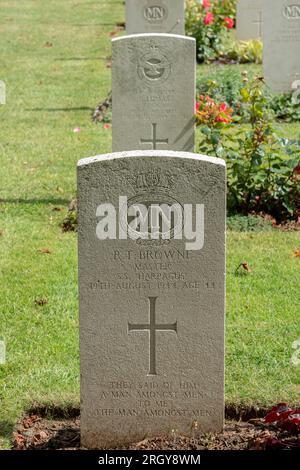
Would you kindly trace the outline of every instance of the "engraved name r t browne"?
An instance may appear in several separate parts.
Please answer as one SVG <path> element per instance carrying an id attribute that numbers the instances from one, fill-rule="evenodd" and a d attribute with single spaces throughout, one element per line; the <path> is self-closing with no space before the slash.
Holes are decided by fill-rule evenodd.
<path id="1" fill-rule="evenodd" d="M 145 139 L 141 138 L 140 141 L 141 144 L 152 144 L 153 148 L 153 150 L 156 150 L 157 148 L 157 144 L 167 144 L 169 143 L 169 139 L 158 139 L 157 136 L 157 123 L 153 123 L 152 126 L 152 138 L 150 139 Z"/>
<path id="2" fill-rule="evenodd" d="M 157 375 L 156 368 L 156 332 L 158 331 L 175 332 L 177 335 L 177 321 L 172 324 L 156 324 L 156 314 L 155 309 L 157 297 L 149 297 L 148 300 L 149 300 L 150 320 L 149 324 L 134 324 L 128 323 L 128 333 L 132 331 L 149 331 L 150 347 L 150 362 L 149 375 Z"/>

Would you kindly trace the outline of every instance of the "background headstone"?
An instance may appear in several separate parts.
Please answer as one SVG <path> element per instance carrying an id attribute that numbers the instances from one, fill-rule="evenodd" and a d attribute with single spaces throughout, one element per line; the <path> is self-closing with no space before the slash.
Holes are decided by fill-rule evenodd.
<path id="1" fill-rule="evenodd" d="M 284 92 L 289 92 L 295 89 L 295 85 L 300 79 L 300 0 L 264 0 L 264 6 L 263 10 L 264 24 L 263 34 L 264 50 L 263 58 L 264 68 L 264 75 L 267 83 L 273 91 Z"/>
<path id="2" fill-rule="evenodd" d="M 6 87 L 5 82 L 0 80 L 0 105 L 5 105 L 6 103 Z"/>
<path id="3" fill-rule="evenodd" d="M 195 76 L 195 39 L 182 36 L 159 34 L 143 34 L 121 37 L 113 40 L 112 51 L 112 119 L 113 151 L 136 150 L 169 150 L 194 151 Z"/>
<path id="4" fill-rule="evenodd" d="M 4 365 L 5 364 L 6 356 L 5 358 L 6 354 L 6 351 L 5 342 L 1 340 L 0 341 L 0 365 Z"/>
<path id="5" fill-rule="evenodd" d="M 246 40 L 257 39 L 262 37 L 263 20 L 262 13 L 262 8 L 264 0 L 239 0 L 237 6 L 236 34 L 238 40 Z M 275 4 L 276 0 L 274 0 Z"/>
<path id="6" fill-rule="evenodd" d="M 224 355 L 225 191 L 225 164 L 223 160 L 193 154 L 165 151 L 137 151 L 106 155 L 82 160 L 78 163 L 79 231 L 79 269 L 81 360 L 81 429 L 82 445 L 91 448 L 105 448 L 139 440 L 158 433 L 195 433 L 221 430 L 223 426 L 224 406 Z M 126 195 L 130 202 L 172 204 L 204 204 L 204 247 L 199 251 L 187 251 L 184 240 L 120 240 L 97 240 L 96 227 L 99 220 L 96 214 L 99 204 L 110 203 L 119 208 L 119 196 Z"/>
<path id="7" fill-rule="evenodd" d="M 148 33 L 154 32 L 159 33 L 185 34 L 184 1 L 185 0 L 126 0 L 126 28 L 127 34 Z"/>

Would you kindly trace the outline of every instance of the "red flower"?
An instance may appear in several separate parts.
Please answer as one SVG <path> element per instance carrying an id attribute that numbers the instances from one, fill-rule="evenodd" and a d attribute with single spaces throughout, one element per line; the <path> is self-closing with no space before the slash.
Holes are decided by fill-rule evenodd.
<path id="1" fill-rule="evenodd" d="M 226 116 L 218 115 L 220 116 L 217 116 L 215 120 L 216 122 L 225 123 L 227 124 L 231 122 L 231 118 L 228 116 L 224 117 Z"/>
<path id="2" fill-rule="evenodd" d="M 300 174 L 300 162 L 294 169 L 294 173 L 296 174 Z"/>
<path id="3" fill-rule="evenodd" d="M 212 12 L 207 12 L 205 17 L 204 19 L 204 23 L 205 25 L 209 25 L 213 23 L 214 21 L 214 16 Z"/>
<path id="4" fill-rule="evenodd" d="M 225 17 L 224 20 L 226 28 L 231 29 L 234 27 L 234 21 L 233 19 L 229 17 Z"/>
<path id="5" fill-rule="evenodd" d="M 198 100 L 196 106 L 196 111 L 197 125 L 207 125 L 211 127 L 214 127 L 220 123 L 226 124 L 230 124 L 233 120 L 232 115 L 232 109 L 228 107 L 225 102 L 217 103 L 214 99 L 207 95 L 199 95 Z"/>
<path id="6" fill-rule="evenodd" d="M 206 9 L 211 7 L 211 5 L 210 0 L 203 0 L 202 3 L 203 7 Z"/>
<path id="7" fill-rule="evenodd" d="M 107 123 L 103 125 L 103 128 L 106 130 L 110 129 L 110 124 L 107 124 Z"/>

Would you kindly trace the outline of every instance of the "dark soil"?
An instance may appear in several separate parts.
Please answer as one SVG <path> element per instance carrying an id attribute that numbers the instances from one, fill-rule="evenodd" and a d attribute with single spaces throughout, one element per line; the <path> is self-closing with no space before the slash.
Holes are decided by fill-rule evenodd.
<path id="1" fill-rule="evenodd" d="M 249 422 L 227 421 L 224 432 L 219 434 L 206 434 L 199 437 L 193 436 L 182 436 L 175 434 L 171 436 L 155 436 L 123 448 L 133 450 L 258 450 L 289 449 L 300 450 L 300 438 L 281 431 L 273 426 L 265 425 L 262 418 L 252 418 Z M 18 424 L 13 434 L 13 450 L 80 450 L 80 419 L 71 413 L 72 417 L 47 419 L 37 414 L 30 414 L 22 418 Z"/>

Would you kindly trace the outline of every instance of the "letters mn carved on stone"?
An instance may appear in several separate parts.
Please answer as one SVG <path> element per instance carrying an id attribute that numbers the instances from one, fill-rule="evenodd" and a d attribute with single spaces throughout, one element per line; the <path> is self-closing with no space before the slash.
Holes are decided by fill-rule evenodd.
<path id="1" fill-rule="evenodd" d="M 162 5 L 157 5 L 153 4 L 155 5 L 146 5 L 143 10 L 143 13 L 146 20 L 151 23 L 159 22 L 163 20 L 167 17 L 168 12 L 166 7 Z"/>
<path id="2" fill-rule="evenodd" d="M 164 33 L 185 35 L 185 29 L 184 6 L 184 0 L 126 0 L 126 31 L 128 35 L 132 34 L 149 33 Z"/>
<path id="3" fill-rule="evenodd" d="M 288 19 L 300 19 L 300 5 L 288 5 L 283 7 L 283 15 Z"/>

